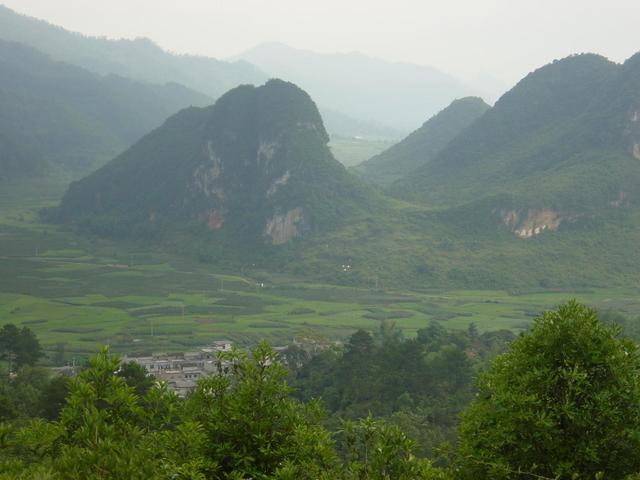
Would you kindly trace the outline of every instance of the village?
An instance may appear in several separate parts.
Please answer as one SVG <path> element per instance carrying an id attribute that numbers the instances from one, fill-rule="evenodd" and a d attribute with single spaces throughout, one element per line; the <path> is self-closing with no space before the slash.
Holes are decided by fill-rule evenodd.
<path id="1" fill-rule="evenodd" d="M 222 352 L 230 352 L 233 348 L 232 342 L 224 340 L 212 342 L 210 346 L 200 348 L 196 351 L 170 354 L 160 353 L 147 356 L 123 356 L 122 363 L 134 362 L 141 366 L 151 375 L 155 377 L 157 381 L 165 383 L 168 389 L 183 398 L 193 389 L 200 378 L 217 372 L 217 353 Z"/>
<path id="2" fill-rule="evenodd" d="M 193 390 L 200 378 L 218 373 L 218 354 L 230 352 L 235 348 L 233 342 L 226 340 L 216 340 L 207 346 L 199 348 L 193 351 L 177 353 L 157 353 L 139 356 L 131 355 L 124 355 L 121 360 L 123 364 L 134 362 L 142 367 L 159 382 L 164 383 L 167 388 L 178 396 L 184 398 Z M 278 360 L 288 367 L 298 367 L 312 356 L 327 348 L 329 344 L 306 339 L 302 341 L 294 339 L 291 344 L 284 346 L 272 347 L 278 356 Z"/>

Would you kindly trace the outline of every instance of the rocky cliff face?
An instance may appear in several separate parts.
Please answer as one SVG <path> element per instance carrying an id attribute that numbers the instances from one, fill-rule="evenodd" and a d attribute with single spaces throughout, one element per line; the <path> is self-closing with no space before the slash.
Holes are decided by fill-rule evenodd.
<path id="1" fill-rule="evenodd" d="M 499 212 L 503 222 L 517 238 L 526 239 L 538 235 L 546 231 L 556 231 L 565 218 L 558 213 L 550 209 L 542 209 L 538 210 L 529 210 L 525 211 L 513 210 L 503 210 Z"/>

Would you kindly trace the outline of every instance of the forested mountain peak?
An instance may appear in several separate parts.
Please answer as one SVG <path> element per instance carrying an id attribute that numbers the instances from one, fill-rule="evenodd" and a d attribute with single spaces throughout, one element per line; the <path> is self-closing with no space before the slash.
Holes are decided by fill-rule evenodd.
<path id="1" fill-rule="evenodd" d="M 173 116 L 160 128 L 149 134 L 129 150 L 95 173 L 71 185 L 60 207 L 61 218 L 83 223 L 95 230 L 114 235 L 138 234 L 175 231 L 177 225 L 191 227 L 201 232 L 209 230 L 212 239 L 227 240 L 237 247 L 242 242 L 280 245 L 317 230 L 324 230 L 342 222 L 365 202 L 369 194 L 332 156 L 327 144 L 328 137 L 315 104 L 304 91 L 290 83 L 274 79 L 259 87 L 243 85 L 229 91 L 211 107 L 187 109 Z"/>

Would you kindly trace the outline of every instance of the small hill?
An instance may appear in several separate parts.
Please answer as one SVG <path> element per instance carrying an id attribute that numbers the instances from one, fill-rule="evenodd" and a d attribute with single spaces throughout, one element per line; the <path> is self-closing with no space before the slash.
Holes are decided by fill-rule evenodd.
<path id="1" fill-rule="evenodd" d="M 406 132 L 414 130 L 428 118 L 446 106 L 454 99 L 474 94 L 473 90 L 455 78 L 433 67 L 385 61 L 357 53 L 341 54 L 323 54 L 294 48 L 278 43 L 263 43 L 235 57 L 252 63 L 271 75 L 290 80 L 301 86 L 324 108 L 341 112 L 351 117 L 379 123 Z"/>
<path id="2" fill-rule="evenodd" d="M 0 5 L 0 39 L 23 43 L 31 46 L 49 55 L 55 60 L 62 61 L 79 66 L 100 75 L 114 74 L 143 82 L 164 84 L 170 82 L 175 82 L 204 93 L 213 98 L 217 98 L 231 88 L 243 83 L 259 83 L 267 79 L 265 74 L 246 62 L 227 62 L 206 57 L 187 55 L 176 55 L 165 51 L 146 38 L 114 40 L 81 35 L 31 17 L 21 15 L 6 7 Z"/>
<path id="3" fill-rule="evenodd" d="M 369 181 L 384 185 L 389 184 L 432 160 L 448 143 L 472 123 L 484 114 L 490 107 L 481 99 L 477 97 L 468 97 L 454 101 L 446 108 L 431 118 L 418 129 L 401 141 L 383 152 L 360 164 L 355 171 Z"/>
<path id="4" fill-rule="evenodd" d="M 59 219 L 99 233 L 118 237 L 141 236 L 175 238 L 181 232 L 189 236 L 190 245 L 197 238 L 205 238 L 219 246 L 227 246 L 229 252 L 245 251 L 242 246 L 284 245 L 296 238 L 334 229 L 348 222 L 357 212 L 370 206 L 372 194 L 344 169 L 332 156 L 328 146 L 328 137 L 317 109 L 310 97 L 295 85 L 279 80 L 272 80 L 259 87 L 244 85 L 229 91 L 210 107 L 185 109 L 172 117 L 117 158 L 82 180 L 72 183 L 55 215 Z"/>
<path id="5" fill-rule="evenodd" d="M 70 173 L 86 170 L 114 156 L 150 130 L 161 124 L 171 113 L 190 105 L 201 105 L 209 102 L 208 97 L 176 84 L 158 85 L 144 84 L 112 75 L 103 77 L 74 66 L 54 61 L 37 50 L 18 43 L 0 41 L 0 156 L 0 178 L 8 178 L 18 175 L 29 175 L 62 169 Z"/>
<path id="6" fill-rule="evenodd" d="M 430 162 L 394 184 L 391 190 L 398 196 L 431 205 L 446 206 L 460 206 L 482 200 L 483 204 L 501 217 L 503 222 L 518 235 L 526 237 L 572 223 L 585 221 L 595 215 L 602 217 L 612 216 L 611 210 L 640 203 L 640 154 L 638 145 L 640 114 L 638 87 L 640 80 L 637 55 L 622 65 L 615 64 L 600 56 L 586 54 L 572 56 L 546 66 L 530 74 L 497 102 L 494 108 L 467 129 Z"/>

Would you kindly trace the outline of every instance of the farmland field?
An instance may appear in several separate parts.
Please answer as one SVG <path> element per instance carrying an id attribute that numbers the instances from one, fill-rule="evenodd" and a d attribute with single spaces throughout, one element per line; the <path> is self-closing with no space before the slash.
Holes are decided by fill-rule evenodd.
<path id="1" fill-rule="evenodd" d="M 522 331 L 538 313 L 572 297 L 603 310 L 613 309 L 633 315 L 640 314 L 639 290 L 632 288 L 601 289 L 578 292 L 561 291 L 543 292 L 401 290 L 342 287 L 304 282 L 299 279 L 246 268 L 241 272 L 218 271 L 215 266 L 201 264 L 189 257 L 169 254 L 158 250 L 148 251 L 133 243 L 118 242 L 78 235 L 61 227 L 41 223 L 37 213 L 40 208 L 57 202 L 64 190 L 64 181 L 0 186 L 0 324 L 9 323 L 28 327 L 35 331 L 48 352 L 63 352 L 66 358 L 87 356 L 103 343 L 120 352 L 179 351 L 220 339 L 229 339 L 245 345 L 263 337 L 275 344 L 284 344 L 295 338 L 342 339 L 358 328 L 376 330 L 382 320 L 393 321 L 408 337 L 435 319 L 448 328 L 463 329 L 473 322 L 481 331 L 501 329 Z"/>
<path id="2" fill-rule="evenodd" d="M 397 142 L 389 140 L 382 140 L 348 137 L 341 137 L 337 136 L 332 138 L 330 144 L 332 152 L 338 161 L 347 167 L 353 167 L 387 149 Z"/>

